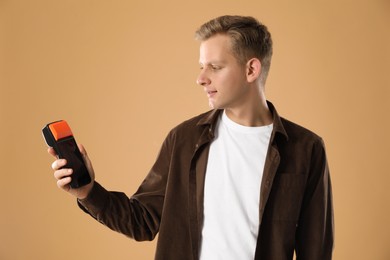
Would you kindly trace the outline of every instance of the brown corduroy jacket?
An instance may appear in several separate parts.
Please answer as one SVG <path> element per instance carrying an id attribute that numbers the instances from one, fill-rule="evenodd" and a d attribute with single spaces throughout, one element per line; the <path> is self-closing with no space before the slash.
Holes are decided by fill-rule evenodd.
<path id="1" fill-rule="evenodd" d="M 108 192 L 97 182 L 86 199 L 79 201 L 79 206 L 104 225 L 137 240 L 152 240 L 159 232 L 155 260 L 192 260 L 199 259 L 203 212 L 203 191 L 209 147 L 214 135 L 214 129 L 221 111 L 213 110 L 183 122 L 169 133 L 163 144 L 157 160 L 136 193 L 130 199 L 122 192 Z M 261 185 L 259 210 L 260 214 L 260 224 L 255 255 L 255 259 L 268 260 L 291 260 L 295 251 L 298 260 L 326 260 L 332 258 L 334 235 L 333 213 L 331 185 L 324 145 L 320 137 L 306 129 L 280 117 L 272 104 L 267 102 L 273 116 L 273 130 L 268 151 Z"/>

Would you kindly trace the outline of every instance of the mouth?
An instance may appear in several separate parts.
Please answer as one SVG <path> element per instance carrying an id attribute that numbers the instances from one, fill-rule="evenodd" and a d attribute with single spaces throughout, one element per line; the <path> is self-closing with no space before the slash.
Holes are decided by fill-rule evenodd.
<path id="1" fill-rule="evenodd" d="M 206 91 L 208 98 L 210 98 L 214 96 L 217 92 L 217 91 L 206 90 Z"/>

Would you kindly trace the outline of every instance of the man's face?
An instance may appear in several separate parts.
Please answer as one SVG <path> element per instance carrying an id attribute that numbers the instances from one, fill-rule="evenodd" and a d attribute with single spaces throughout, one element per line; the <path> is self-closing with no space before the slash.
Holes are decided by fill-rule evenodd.
<path id="1" fill-rule="evenodd" d="M 200 43 L 200 55 L 199 62 L 201 71 L 197 79 L 197 83 L 202 86 L 208 97 L 210 107 L 216 109 L 233 109 L 244 105 L 249 93 L 248 83 L 246 79 L 246 70 L 245 65 L 240 64 L 232 52 L 230 36 L 218 34 Z"/>

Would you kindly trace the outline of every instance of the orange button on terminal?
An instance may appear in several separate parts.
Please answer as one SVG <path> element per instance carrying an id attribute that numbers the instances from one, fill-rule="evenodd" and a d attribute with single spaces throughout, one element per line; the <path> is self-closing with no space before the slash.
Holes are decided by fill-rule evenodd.
<path id="1" fill-rule="evenodd" d="M 49 127 L 56 141 L 58 141 L 58 140 L 66 137 L 73 136 L 72 132 L 69 126 L 66 121 L 62 120 L 57 122 L 56 122 L 49 125 Z"/>

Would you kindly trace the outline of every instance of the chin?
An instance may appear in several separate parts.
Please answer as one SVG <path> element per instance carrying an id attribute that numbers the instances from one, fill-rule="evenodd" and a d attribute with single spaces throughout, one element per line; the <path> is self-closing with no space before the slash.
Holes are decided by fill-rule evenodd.
<path id="1" fill-rule="evenodd" d="M 209 103 L 209 107 L 212 109 L 222 109 L 224 108 L 218 105 L 213 103 Z"/>
<path id="2" fill-rule="evenodd" d="M 220 102 L 216 102 L 216 100 L 209 100 L 209 104 L 208 102 L 210 108 L 213 109 L 223 109 L 225 108 L 224 104 Z"/>

